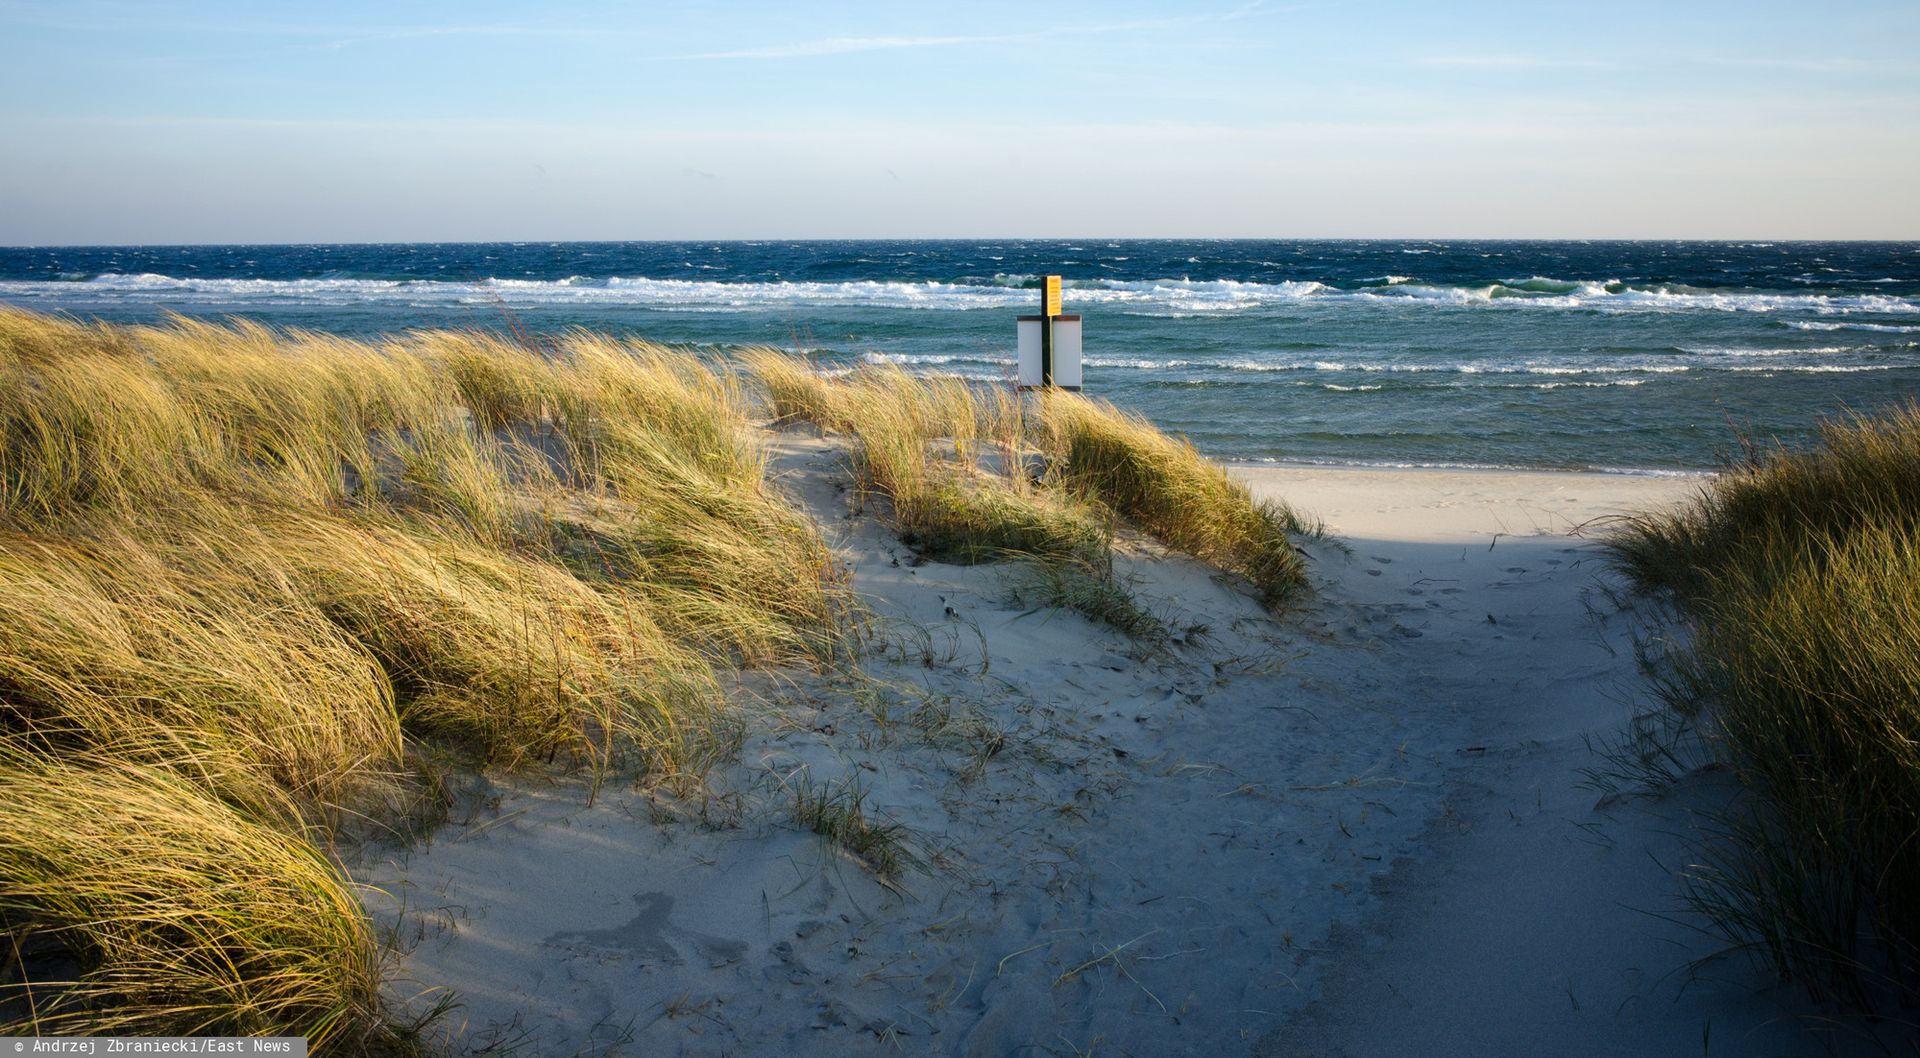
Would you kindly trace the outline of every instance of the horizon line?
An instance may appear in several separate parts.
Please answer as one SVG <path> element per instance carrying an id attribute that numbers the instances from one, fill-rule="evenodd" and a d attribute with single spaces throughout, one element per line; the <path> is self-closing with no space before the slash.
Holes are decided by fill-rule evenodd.
<path id="1" fill-rule="evenodd" d="M 755 236 L 644 238 L 486 238 L 377 240 L 371 239 L 257 241 L 242 240 L 39 243 L 0 243 L 0 250 L 72 250 L 134 248 L 151 249 L 206 247 L 394 246 L 553 245 L 819 243 L 852 242 L 1338 242 L 1585 243 L 1625 243 L 1920 244 L 1920 237 L 1785 237 L 1760 235 L 1738 236 L 1433 236 L 1429 235 L 1355 236 L 1142 236 L 1110 235 L 1066 236 L 988 235 L 979 236 L 921 235 L 867 236 Z"/>

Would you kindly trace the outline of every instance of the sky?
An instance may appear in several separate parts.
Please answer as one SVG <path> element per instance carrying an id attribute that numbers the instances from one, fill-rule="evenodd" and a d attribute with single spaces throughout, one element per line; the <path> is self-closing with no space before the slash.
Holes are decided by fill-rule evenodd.
<path id="1" fill-rule="evenodd" d="M 1181 3 L 456 2 L 195 3 L 160 0 L 0 2 L 0 245 L 271 242 L 927 237 L 1920 238 L 1920 2 L 1897 2 L 1305 3 L 1191 0 Z"/>

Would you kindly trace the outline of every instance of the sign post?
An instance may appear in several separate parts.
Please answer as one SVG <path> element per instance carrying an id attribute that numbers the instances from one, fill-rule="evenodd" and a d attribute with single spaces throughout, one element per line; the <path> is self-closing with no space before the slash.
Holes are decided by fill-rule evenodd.
<path id="1" fill-rule="evenodd" d="M 1080 390 L 1081 386 L 1081 320 L 1079 316 L 1063 314 L 1062 278 L 1056 274 L 1043 277 L 1041 286 L 1042 312 L 1038 315 L 1017 317 L 1019 385 L 1023 388 Z"/>
<path id="2" fill-rule="evenodd" d="M 1054 320 L 1061 314 L 1061 277 L 1057 275 L 1048 275 L 1043 278 L 1042 294 L 1043 306 L 1041 328 L 1041 388 L 1052 388 L 1054 384 L 1053 341 Z"/>

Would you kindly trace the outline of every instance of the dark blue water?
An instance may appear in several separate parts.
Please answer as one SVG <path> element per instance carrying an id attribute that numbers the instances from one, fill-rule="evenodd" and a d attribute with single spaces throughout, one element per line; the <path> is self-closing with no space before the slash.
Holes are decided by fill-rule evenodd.
<path id="1" fill-rule="evenodd" d="M 120 322 L 148 322 L 174 312 L 369 335 L 428 326 L 554 331 L 579 325 L 712 349 L 759 344 L 805 350 L 833 367 L 884 361 L 990 381 L 1010 377 L 1014 314 L 1032 309 L 1039 274 L 1068 276 L 1067 308 L 1085 317 L 1088 390 L 1146 414 L 1220 457 L 1349 462 L 1668 469 L 1711 468 L 1739 433 L 1804 445 L 1817 418 L 1908 401 L 1920 386 L 1920 243 L 1850 243 L 1012 240 L 33 248 L 0 249 L 0 302 Z"/>

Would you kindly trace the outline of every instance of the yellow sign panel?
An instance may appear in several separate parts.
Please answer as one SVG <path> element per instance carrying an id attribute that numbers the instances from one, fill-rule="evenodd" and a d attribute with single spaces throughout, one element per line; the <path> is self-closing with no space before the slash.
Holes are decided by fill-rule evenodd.
<path id="1" fill-rule="evenodd" d="M 1062 315 L 1061 277 L 1057 275 L 1050 275 L 1043 278 L 1043 315 L 1051 317 Z"/>

